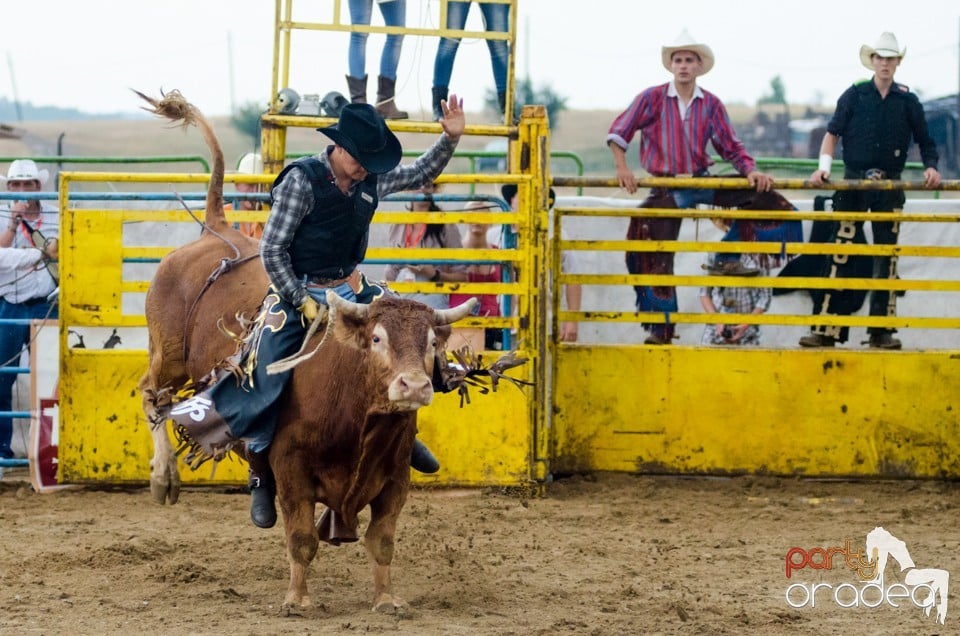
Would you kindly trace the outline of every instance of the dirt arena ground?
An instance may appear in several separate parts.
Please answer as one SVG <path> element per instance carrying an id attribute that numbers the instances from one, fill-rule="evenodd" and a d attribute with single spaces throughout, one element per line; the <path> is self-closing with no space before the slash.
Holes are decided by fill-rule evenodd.
<path id="1" fill-rule="evenodd" d="M 939 568 L 960 576 L 960 527 L 957 523 L 960 490 L 954 482 L 858 482 L 765 478 L 681 478 L 602 474 L 557 480 L 540 496 L 497 490 L 414 490 L 402 515 L 394 566 L 394 589 L 410 605 L 398 615 L 371 612 L 370 571 L 362 545 L 322 546 L 309 575 L 314 607 L 285 617 L 280 608 L 288 576 L 282 529 L 260 530 L 248 523 L 248 496 L 236 489 L 190 489 L 173 508 L 154 505 L 146 489 L 83 489 L 39 496 L 12 470 L 0 484 L 0 634 L 295 634 L 390 633 L 428 635 L 633 634 L 947 634 L 960 632 L 960 607 L 950 606 L 944 627 L 912 605 L 843 608 L 826 592 L 818 595 L 816 607 L 789 607 L 784 596 L 790 583 L 862 584 L 839 556 L 830 570 L 803 568 L 785 577 L 785 555 L 792 548 L 864 547 L 866 533 L 881 525 L 904 542 L 918 568 Z M 886 568 L 886 586 L 904 579 L 893 560 Z"/>

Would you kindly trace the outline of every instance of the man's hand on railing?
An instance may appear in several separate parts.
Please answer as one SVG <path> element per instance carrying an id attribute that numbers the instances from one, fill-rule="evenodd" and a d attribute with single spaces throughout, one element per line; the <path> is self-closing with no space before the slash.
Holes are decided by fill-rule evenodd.
<path id="1" fill-rule="evenodd" d="M 751 186 L 755 188 L 757 192 L 767 192 L 772 189 L 773 179 L 770 175 L 755 170 L 747 174 L 746 176 Z"/>
<path id="2" fill-rule="evenodd" d="M 637 190 L 636 180 L 630 168 L 625 165 L 621 166 L 617 166 L 617 178 L 619 186 L 631 194 L 635 193 Z"/>

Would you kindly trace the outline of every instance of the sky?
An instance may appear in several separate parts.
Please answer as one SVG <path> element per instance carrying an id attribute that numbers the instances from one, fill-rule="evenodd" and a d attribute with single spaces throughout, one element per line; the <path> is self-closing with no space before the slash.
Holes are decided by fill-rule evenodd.
<path id="1" fill-rule="evenodd" d="M 717 65 L 698 82 L 728 103 L 752 104 L 769 92 L 771 79 L 781 76 L 789 102 L 831 105 L 847 86 L 871 73 L 858 62 L 861 44 L 874 44 L 883 31 L 893 31 L 907 52 L 896 78 L 927 99 L 957 93 L 959 81 L 960 4 L 955 0 L 893 0 L 812 2 L 693 0 L 653 3 L 640 0 L 518 0 L 516 76 L 532 76 L 535 86 L 550 86 L 573 109 L 623 110 L 638 91 L 671 78 L 660 62 L 660 47 L 672 44 L 684 28 L 714 51 Z M 275 0 L 91 0 L 33 0 L 4 3 L 0 97 L 41 105 L 69 107 L 92 113 L 136 112 L 139 104 L 128 88 L 150 93 L 176 88 L 208 115 L 227 115 L 233 108 L 252 103 L 267 106 L 272 87 Z M 290 86 L 302 94 L 347 93 L 347 34 L 297 30 L 292 37 Z M 398 73 L 397 105 L 406 110 L 429 110 L 436 37 L 408 36 L 404 42 Z M 494 86 L 486 45 L 482 40 L 465 40 L 459 50 L 450 90 L 464 97 L 466 111 L 481 110 L 484 92 Z M 407 0 L 407 26 L 435 28 L 439 13 L 439 0 Z M 297 21 L 331 20 L 333 0 L 292 0 Z M 374 99 L 382 36 L 371 35 L 366 49 L 370 99 Z M 482 30 L 479 8 L 472 7 L 467 29 Z M 347 0 L 342 0 L 343 22 L 347 22 Z M 374 8 L 374 25 L 383 23 Z"/>

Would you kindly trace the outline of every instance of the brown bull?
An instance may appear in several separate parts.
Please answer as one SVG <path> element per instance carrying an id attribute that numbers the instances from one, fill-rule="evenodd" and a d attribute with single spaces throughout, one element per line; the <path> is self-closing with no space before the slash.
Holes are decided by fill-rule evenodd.
<path id="1" fill-rule="evenodd" d="M 416 410 L 430 403 L 433 393 L 431 377 L 450 324 L 472 311 L 474 302 L 441 312 L 412 301 L 386 297 L 370 305 L 358 305 L 328 293 L 330 310 L 319 353 L 299 363 L 277 405 L 278 425 L 269 453 L 284 523 L 291 576 L 283 607 L 308 606 L 306 571 L 321 538 L 336 543 L 355 539 L 358 512 L 368 505 L 372 508 L 364 542 L 374 565 L 374 609 L 394 608 L 402 603 L 390 593 L 390 568 L 396 522 L 409 490 L 410 457 L 416 431 Z M 198 125 L 213 154 L 213 169 L 206 204 L 206 229 L 199 240 L 175 250 L 162 260 L 147 295 L 145 314 L 149 331 L 149 368 L 140 383 L 145 414 L 152 427 L 154 454 L 151 464 L 151 490 L 157 501 L 175 503 L 179 495 L 179 474 L 163 417 L 170 392 L 207 373 L 235 352 L 236 343 L 222 331 L 242 332 L 239 316 L 256 312 L 269 284 L 257 253 L 257 243 L 228 226 L 223 211 L 223 156 L 214 133 L 200 113 L 173 92 L 160 101 L 147 98 L 158 113 L 176 121 Z M 318 501 L 334 512 L 314 521 Z"/>

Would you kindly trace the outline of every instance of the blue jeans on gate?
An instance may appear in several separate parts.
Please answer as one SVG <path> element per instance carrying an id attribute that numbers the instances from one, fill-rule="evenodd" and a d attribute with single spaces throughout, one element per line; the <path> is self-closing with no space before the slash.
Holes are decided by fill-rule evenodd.
<path id="1" fill-rule="evenodd" d="M 685 209 L 692 209 L 701 204 L 710 205 L 715 205 L 715 190 L 699 189 L 674 189 L 670 191 L 678 208 Z M 716 253 L 713 265 L 718 266 L 740 260 L 740 254 L 734 253 Z M 728 240 L 726 236 L 721 240 Z"/>
<path id="2" fill-rule="evenodd" d="M 435 60 L 433 83 L 433 87 L 449 87 L 454 63 L 460 40 L 451 38 L 441 38 Z M 507 66 L 509 46 L 505 40 L 487 40 L 497 93 L 505 93 L 507 86 Z M 493 32 L 508 32 L 509 5 L 480 3 L 480 9 L 483 16 L 485 30 Z M 447 29 L 464 30 L 471 2 L 449 2 L 447 6 Z"/>
<path id="3" fill-rule="evenodd" d="M 28 344 L 30 336 L 30 325 L 1 324 L 0 329 L 0 363 L 4 366 L 18 367 L 22 348 Z M 47 302 L 24 303 L 16 304 L 0 299 L 0 319 L 33 319 L 58 318 L 57 307 Z M 13 401 L 12 389 L 18 375 L 5 373 L 0 375 L 0 411 L 12 411 Z M 0 458 L 13 458 L 11 446 L 13 427 L 12 417 L 0 416 Z"/>
<path id="4" fill-rule="evenodd" d="M 715 191 L 703 189 L 671 189 L 670 192 L 673 197 L 677 207 L 681 209 L 695 208 L 700 204 L 713 205 L 714 201 Z"/>
<path id="5" fill-rule="evenodd" d="M 381 55 L 380 70 L 379 75 L 396 81 L 399 60 L 403 39 L 403 35 L 387 35 Z M 365 54 L 368 33 L 354 33 L 350 35 L 348 54 L 348 65 L 349 73 L 352 77 L 361 78 L 366 77 Z M 377 4 L 387 26 L 405 26 L 406 0 L 391 0 Z M 373 0 L 349 0 L 349 7 L 351 22 L 356 25 L 370 25 Z"/>

